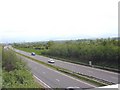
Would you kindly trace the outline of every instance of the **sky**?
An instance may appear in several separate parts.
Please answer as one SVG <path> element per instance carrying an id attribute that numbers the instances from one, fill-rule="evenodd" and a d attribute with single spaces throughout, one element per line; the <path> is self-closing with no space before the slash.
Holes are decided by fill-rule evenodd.
<path id="1" fill-rule="evenodd" d="M 0 0 L 0 42 L 6 43 L 17 42 L 28 42 L 39 41 L 60 40 L 65 40 L 89 38 L 98 38 L 117 37 L 118 35 L 118 1 L 120 0 Z"/>

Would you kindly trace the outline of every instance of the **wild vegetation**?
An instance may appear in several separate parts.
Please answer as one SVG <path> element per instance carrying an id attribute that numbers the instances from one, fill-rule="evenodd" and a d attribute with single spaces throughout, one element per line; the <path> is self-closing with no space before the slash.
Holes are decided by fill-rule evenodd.
<path id="1" fill-rule="evenodd" d="M 64 60 L 79 64 L 84 63 L 89 64 L 89 61 L 93 62 L 92 63 L 92 65 L 96 65 L 100 66 L 113 68 L 118 69 L 118 60 L 120 53 L 119 55 L 120 46 L 119 48 L 120 42 L 117 38 L 108 38 L 106 39 L 97 39 L 93 40 L 87 39 L 76 40 L 60 41 L 55 41 L 43 42 L 25 43 L 17 44 L 19 43 L 14 43 L 13 47 L 20 48 L 22 50 L 28 51 L 26 50 L 29 49 L 34 49 L 30 51 L 27 52 L 33 52 L 31 51 L 37 52 L 37 54 L 45 55 L 55 57 L 64 59 Z"/>
<path id="2" fill-rule="evenodd" d="M 2 65 L 3 71 L 2 75 L 3 79 L 2 87 L 5 88 L 40 88 L 40 85 L 39 87 L 38 83 L 35 82 L 31 73 L 29 70 L 30 69 L 26 66 L 25 62 L 24 62 L 19 58 L 18 58 L 14 52 L 8 49 L 4 49 L 6 50 L 3 50 L 3 56 Z"/>

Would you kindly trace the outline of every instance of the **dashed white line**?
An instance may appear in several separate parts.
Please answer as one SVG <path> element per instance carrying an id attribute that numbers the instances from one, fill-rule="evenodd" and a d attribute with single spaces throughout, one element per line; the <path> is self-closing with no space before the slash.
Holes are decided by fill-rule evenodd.
<path id="1" fill-rule="evenodd" d="M 43 74 L 46 74 L 44 71 Z"/>
<path id="2" fill-rule="evenodd" d="M 61 80 L 57 79 L 55 80 L 59 82 Z"/>

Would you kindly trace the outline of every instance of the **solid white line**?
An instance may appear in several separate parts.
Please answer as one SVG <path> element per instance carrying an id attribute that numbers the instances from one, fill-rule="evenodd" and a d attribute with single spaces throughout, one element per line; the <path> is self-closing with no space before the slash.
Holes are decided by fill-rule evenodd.
<path id="1" fill-rule="evenodd" d="M 40 81 L 42 84 L 48 88 L 52 88 L 37 77 L 38 76 L 33 75 L 36 79 Z"/>

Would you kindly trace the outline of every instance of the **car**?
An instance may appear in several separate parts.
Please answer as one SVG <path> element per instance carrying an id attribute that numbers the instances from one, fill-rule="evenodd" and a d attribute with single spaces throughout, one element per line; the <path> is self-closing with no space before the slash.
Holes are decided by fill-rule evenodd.
<path id="1" fill-rule="evenodd" d="M 30 54 L 33 56 L 35 56 L 35 53 L 33 52 Z"/>
<path id="2" fill-rule="evenodd" d="M 54 63 L 56 62 L 52 59 L 50 59 L 49 58 L 48 63 Z"/>
<path id="3" fill-rule="evenodd" d="M 68 87 L 64 90 L 79 90 L 81 88 L 79 87 L 75 87 L 77 86 L 73 87 Z"/>

